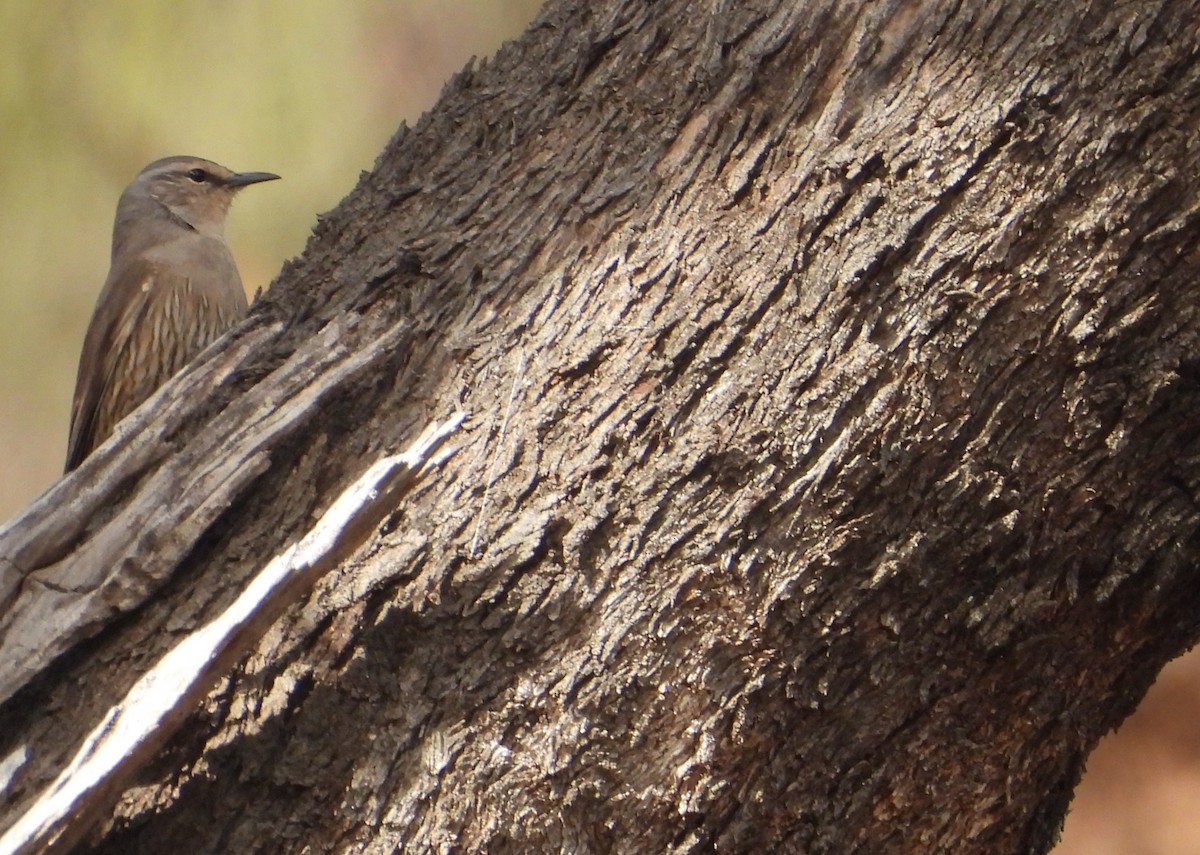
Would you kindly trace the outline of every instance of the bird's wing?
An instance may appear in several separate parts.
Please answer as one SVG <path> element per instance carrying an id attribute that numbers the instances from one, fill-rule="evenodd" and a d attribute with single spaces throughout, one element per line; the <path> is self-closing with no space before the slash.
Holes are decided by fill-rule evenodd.
<path id="1" fill-rule="evenodd" d="M 112 270 L 100 296 L 86 335 L 80 360 L 73 402 L 65 471 L 69 472 L 78 466 L 103 437 L 96 436 L 98 415 L 102 404 L 111 393 L 123 367 L 127 367 L 136 343 L 135 335 L 141 321 L 154 301 L 156 271 L 152 265 L 140 262 Z"/>

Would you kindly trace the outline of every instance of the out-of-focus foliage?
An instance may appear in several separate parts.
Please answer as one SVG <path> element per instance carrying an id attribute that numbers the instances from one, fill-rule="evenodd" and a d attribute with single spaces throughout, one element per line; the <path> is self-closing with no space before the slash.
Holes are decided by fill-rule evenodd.
<path id="1" fill-rule="evenodd" d="M 402 120 L 412 121 L 434 101 L 446 78 L 474 55 L 485 56 L 522 30 L 536 12 L 538 0 L 359 0 L 350 4 L 306 0 L 215 0 L 175 3 L 127 0 L 0 0 L 0 519 L 6 519 L 55 480 L 61 471 L 77 357 L 88 318 L 107 269 L 112 217 L 119 192 L 146 162 L 172 153 L 205 156 L 238 170 L 273 170 L 285 180 L 246 191 L 230 216 L 229 235 L 249 292 L 266 286 L 283 261 L 301 251 L 316 214 L 332 208 L 376 157 Z"/>

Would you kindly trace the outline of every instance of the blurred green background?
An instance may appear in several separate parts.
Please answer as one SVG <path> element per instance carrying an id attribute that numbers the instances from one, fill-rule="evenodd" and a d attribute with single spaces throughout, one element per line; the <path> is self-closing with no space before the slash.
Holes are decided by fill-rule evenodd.
<path id="1" fill-rule="evenodd" d="M 145 163 L 165 155 L 194 153 L 235 169 L 275 171 L 285 179 L 241 194 L 229 219 L 229 238 L 249 293 L 267 285 L 285 259 L 301 253 L 316 214 L 332 208 L 353 186 L 403 119 L 411 122 L 433 104 L 445 80 L 473 55 L 485 56 L 522 31 L 538 10 L 540 0 L 361 0 L 339 3 L 310 0 L 217 0 L 177 3 L 64 0 L 0 0 L 0 521 L 7 519 L 54 482 L 61 474 L 78 353 L 96 296 L 107 272 L 112 219 L 119 193 Z"/>

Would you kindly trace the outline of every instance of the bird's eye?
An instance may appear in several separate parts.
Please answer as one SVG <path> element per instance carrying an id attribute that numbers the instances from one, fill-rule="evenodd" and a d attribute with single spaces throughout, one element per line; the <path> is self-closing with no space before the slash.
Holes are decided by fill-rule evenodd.
<path id="1" fill-rule="evenodd" d="M 192 181 L 198 183 L 203 183 L 208 177 L 207 173 L 202 169 L 198 168 L 193 168 L 186 173 L 188 178 Z"/>

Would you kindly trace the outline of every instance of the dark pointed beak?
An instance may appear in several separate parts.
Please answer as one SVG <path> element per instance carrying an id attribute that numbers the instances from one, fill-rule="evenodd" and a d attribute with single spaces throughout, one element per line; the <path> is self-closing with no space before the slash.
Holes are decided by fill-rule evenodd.
<path id="1" fill-rule="evenodd" d="M 273 173 L 261 172 L 244 172 L 233 174 L 225 183 L 227 187 L 238 188 L 257 183 L 273 180 L 277 180 L 281 177 Z"/>

